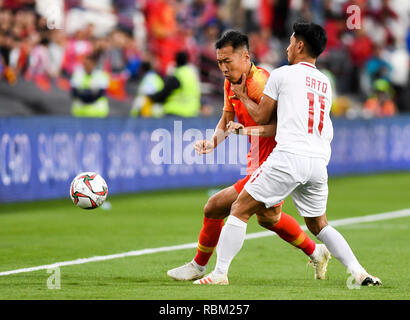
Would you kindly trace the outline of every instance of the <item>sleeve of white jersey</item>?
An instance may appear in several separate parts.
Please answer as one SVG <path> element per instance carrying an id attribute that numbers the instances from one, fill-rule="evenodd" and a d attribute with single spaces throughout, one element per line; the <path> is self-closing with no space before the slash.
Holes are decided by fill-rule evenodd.
<path id="1" fill-rule="evenodd" d="M 277 101 L 280 91 L 280 86 L 282 78 L 283 71 L 284 67 L 273 70 L 272 72 L 271 72 L 267 82 L 264 89 L 263 93 L 273 99 Z"/>

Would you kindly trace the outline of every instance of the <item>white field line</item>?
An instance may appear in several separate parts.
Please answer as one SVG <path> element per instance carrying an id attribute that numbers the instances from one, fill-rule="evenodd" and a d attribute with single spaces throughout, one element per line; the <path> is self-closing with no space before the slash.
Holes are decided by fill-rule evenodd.
<path id="1" fill-rule="evenodd" d="M 88 258 L 82 258 L 70 261 L 58 262 L 52 264 L 26 268 L 0 272 L 0 276 L 4 276 L 21 273 L 29 272 L 65 266 L 82 264 L 99 261 L 104 261 L 133 256 L 137 256 L 162 252 L 176 251 L 179 250 L 197 248 L 197 242 L 194 243 L 190 243 L 179 245 L 155 248 L 150 248 L 109 255 L 100 256 L 96 256 Z M 350 225 L 358 223 L 370 222 L 406 217 L 410 216 L 410 209 L 401 210 L 377 214 L 329 221 L 329 224 L 335 227 L 337 226 Z M 252 239 L 275 235 L 275 233 L 270 231 L 266 231 L 262 232 L 252 233 L 246 236 L 246 239 Z M 307 226 L 303 226 L 302 229 L 306 230 Z"/>

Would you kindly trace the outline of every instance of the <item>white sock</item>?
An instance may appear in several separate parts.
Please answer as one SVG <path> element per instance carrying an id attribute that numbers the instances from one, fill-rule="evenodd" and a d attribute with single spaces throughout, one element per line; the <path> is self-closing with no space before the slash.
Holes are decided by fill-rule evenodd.
<path id="1" fill-rule="evenodd" d="M 216 274 L 227 274 L 231 262 L 235 256 L 240 250 L 243 244 L 246 234 L 247 223 L 234 216 L 229 216 L 226 223 L 222 229 L 219 240 L 216 250 L 217 254 L 217 260 L 214 272 Z"/>
<path id="2" fill-rule="evenodd" d="M 366 271 L 360 264 L 351 249 L 349 245 L 342 235 L 335 229 L 329 225 L 325 226 L 316 237 L 323 242 L 331 253 L 334 256 L 344 265 L 353 276 L 357 276 L 361 274 Z"/>
<path id="3" fill-rule="evenodd" d="M 197 263 L 196 262 L 193 258 L 192 262 L 195 267 L 200 271 L 203 272 L 205 269 L 206 271 L 206 265 L 204 266 L 202 266 Z"/>

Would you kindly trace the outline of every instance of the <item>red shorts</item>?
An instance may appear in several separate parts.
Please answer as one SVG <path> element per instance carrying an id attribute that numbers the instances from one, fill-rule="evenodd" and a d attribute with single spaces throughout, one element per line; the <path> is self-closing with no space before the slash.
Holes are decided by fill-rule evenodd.
<path id="1" fill-rule="evenodd" d="M 243 189 L 248 180 L 250 179 L 251 175 L 247 175 L 246 177 L 239 180 L 233 185 L 236 190 L 238 193 L 239 194 Z M 281 201 L 281 202 L 273 206 L 276 207 L 281 206 L 284 202 L 285 201 Z"/>
<path id="2" fill-rule="evenodd" d="M 233 185 L 236 190 L 238 193 L 239 194 L 243 189 L 245 185 L 250 178 L 251 175 L 247 175 L 246 177 L 239 180 Z"/>

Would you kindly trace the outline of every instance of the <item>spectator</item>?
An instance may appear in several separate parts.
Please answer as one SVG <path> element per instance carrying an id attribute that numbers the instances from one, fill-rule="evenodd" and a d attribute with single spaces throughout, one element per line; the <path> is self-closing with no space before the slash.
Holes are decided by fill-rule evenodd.
<path id="1" fill-rule="evenodd" d="M 383 79 L 379 79 L 374 82 L 374 95 L 367 100 L 364 105 L 364 109 L 365 113 L 371 116 L 376 117 L 389 117 L 395 115 L 396 111 L 396 108 L 394 103 L 390 97 L 391 93 L 391 87 L 388 81 Z"/>
<path id="2" fill-rule="evenodd" d="M 118 25 L 126 30 L 130 32 L 132 32 L 134 28 L 134 17 L 136 13 L 137 8 L 136 7 L 136 1 L 134 0 L 117 0 L 113 1 L 113 6 L 116 12 L 118 20 Z"/>
<path id="3" fill-rule="evenodd" d="M 410 112 L 410 106 L 408 100 L 406 96 L 406 88 L 408 88 L 409 81 L 410 67 L 410 60 L 409 55 L 405 47 L 404 43 L 397 42 L 396 44 L 389 53 L 389 60 L 392 68 L 390 80 L 394 90 L 394 100 L 398 108 L 398 112 Z"/>
<path id="4" fill-rule="evenodd" d="M 10 33 L 5 33 L 1 34 L 0 32 L 0 57 L 1 71 L 0 78 L 4 77 L 9 84 L 14 84 L 16 81 L 16 75 L 15 71 L 10 65 L 10 54 L 13 48 L 13 39 Z"/>
<path id="5" fill-rule="evenodd" d="M 360 75 L 361 71 L 367 60 L 371 57 L 373 50 L 373 44 L 370 38 L 363 29 L 359 29 L 356 33 L 354 38 L 352 42 L 349 46 L 350 56 L 352 60 L 353 66 L 352 71 L 350 77 L 350 85 L 351 83 L 350 91 L 358 94 L 360 87 Z"/>
<path id="6" fill-rule="evenodd" d="M 57 69 L 53 68 L 50 55 L 48 48 L 49 42 L 50 42 L 47 36 L 44 36 L 40 41 L 33 49 L 30 55 L 29 64 L 26 77 L 29 79 L 34 79 L 38 76 L 42 76 L 55 77 L 57 74 Z"/>
<path id="7" fill-rule="evenodd" d="M 241 0 L 241 5 L 244 11 L 244 29 L 245 33 L 248 33 L 254 30 L 258 29 L 258 25 L 256 23 L 257 21 L 256 12 L 259 6 L 260 2 L 260 0 Z"/>
<path id="8" fill-rule="evenodd" d="M 154 94 L 148 95 L 153 103 L 162 103 L 165 116 L 166 115 L 174 115 L 184 117 L 194 117 L 199 115 L 200 109 L 200 85 L 198 76 L 196 70 L 194 70 L 192 66 L 188 65 L 188 56 L 186 52 L 178 52 L 176 56 L 176 68 L 172 76 L 168 77 L 162 90 Z"/>
<path id="9" fill-rule="evenodd" d="M 77 67 L 77 66 L 82 65 L 84 57 L 90 54 L 93 50 L 90 37 L 89 32 L 86 28 L 84 28 L 77 31 L 74 36 L 69 40 L 65 49 L 65 52 L 63 60 L 63 70 L 67 75 L 71 76 L 74 71 Z"/>
<path id="10" fill-rule="evenodd" d="M 205 27 L 204 34 L 204 40 L 200 46 L 200 57 L 199 62 L 200 78 L 202 82 L 207 84 L 207 89 L 209 94 L 213 96 L 222 96 L 224 91 L 220 88 L 223 88 L 224 79 L 221 75 L 218 65 L 216 62 L 215 43 L 220 37 L 220 32 L 218 26 L 214 23 L 210 23 Z"/>
<path id="11" fill-rule="evenodd" d="M 93 54 L 86 56 L 83 67 L 77 68 L 74 73 L 71 80 L 71 91 L 73 100 L 72 107 L 72 114 L 77 117 L 107 117 L 109 113 L 109 102 L 106 96 L 106 92 L 109 80 L 107 73 L 97 68 L 96 65 L 99 57 L 95 52 Z"/>
<path id="12" fill-rule="evenodd" d="M 134 117 L 138 116 L 147 117 L 160 117 L 163 115 L 163 111 L 162 107 L 157 104 L 152 104 L 151 100 L 146 97 L 149 95 L 154 94 L 161 91 L 164 87 L 164 83 L 162 79 L 155 70 L 153 70 L 150 62 L 146 61 L 141 64 L 140 72 L 141 74 L 141 80 L 138 86 L 137 95 L 134 101 L 133 106 L 131 110 L 130 115 Z"/>
<path id="13" fill-rule="evenodd" d="M 382 57 L 382 46 L 375 46 L 374 52 L 372 57 L 367 61 L 365 68 L 366 79 L 367 85 L 366 83 L 362 85 L 362 89 L 367 89 L 366 91 L 370 94 L 371 86 L 377 79 L 383 79 L 390 82 L 390 76 L 392 69 L 391 65 Z"/>
<path id="14" fill-rule="evenodd" d="M 149 46 L 149 50 L 157 57 L 159 65 L 159 72 L 164 75 L 166 74 L 168 68 L 174 57 L 174 53 L 171 49 L 175 46 L 174 40 L 178 27 L 176 17 L 176 11 L 172 0 L 158 0 L 149 2 L 146 9 L 147 19 L 148 35 L 150 43 Z"/>
<path id="15" fill-rule="evenodd" d="M 51 32 L 50 43 L 48 47 L 51 66 L 51 68 L 52 72 L 56 75 L 60 75 L 60 74 L 62 67 L 63 60 L 64 54 L 64 49 L 66 42 L 66 38 L 64 32 L 61 30 L 56 29 Z"/>
<path id="16" fill-rule="evenodd" d="M 110 98 L 124 103 L 124 108 L 115 108 L 129 114 L 130 107 L 139 87 L 141 59 L 148 56 L 155 70 L 163 77 L 173 68 L 176 53 L 182 50 L 188 52 L 188 61 L 198 67 L 201 81 L 202 103 L 219 112 L 217 107 L 223 100 L 222 85 L 224 80 L 215 61 L 214 43 L 221 33 L 229 27 L 245 30 L 249 35 L 254 61 L 270 70 L 287 63 L 285 53 L 291 24 L 297 19 L 307 19 L 323 25 L 328 35 L 327 47 L 320 60 L 326 61 L 327 70 L 335 76 L 335 84 L 344 106 L 350 105 L 360 114 L 364 101 L 373 93 L 372 84 L 375 80 L 384 79 L 389 82 L 395 92 L 389 97 L 394 100 L 398 112 L 410 112 L 408 98 L 410 93 L 409 76 L 410 38 L 409 17 L 409 0 L 325 0 L 145 0 L 141 1 L 131 0 L 55 0 L 56 5 L 64 5 L 64 28 L 59 30 L 49 30 L 47 12 L 49 0 L 0 0 L 0 79 L 12 85 L 23 75 L 43 90 L 50 91 L 54 85 L 66 92 L 70 90 L 70 78 L 78 66 L 83 67 L 85 57 L 92 52 L 100 52 L 96 68 L 108 72 L 110 78 L 106 94 Z M 351 5 L 359 6 L 360 30 L 350 30 L 346 23 L 351 14 L 347 9 Z"/>

